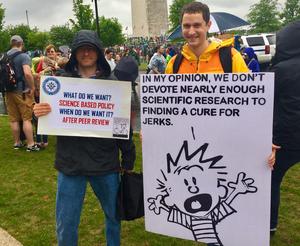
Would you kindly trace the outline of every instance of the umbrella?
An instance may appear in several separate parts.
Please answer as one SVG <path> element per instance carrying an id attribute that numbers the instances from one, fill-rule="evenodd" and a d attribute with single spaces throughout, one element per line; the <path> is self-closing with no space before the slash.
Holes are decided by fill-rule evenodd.
<path id="1" fill-rule="evenodd" d="M 250 25 L 249 23 L 242 19 L 234 15 L 228 13 L 222 12 L 212 12 L 210 15 L 210 19 L 212 23 L 212 24 L 209 31 L 211 33 L 220 32 L 231 29 L 243 26 Z M 168 40 L 171 40 L 182 37 L 182 34 L 181 25 L 180 25 L 169 35 Z"/>

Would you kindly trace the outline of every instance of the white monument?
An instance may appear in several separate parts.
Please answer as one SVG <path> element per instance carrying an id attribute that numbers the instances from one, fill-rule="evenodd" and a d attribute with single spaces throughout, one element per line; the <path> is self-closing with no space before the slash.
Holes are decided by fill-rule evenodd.
<path id="1" fill-rule="evenodd" d="M 167 0 L 131 0 L 132 18 L 132 23 L 133 37 L 148 37 L 159 36 L 165 34 L 168 29 L 168 13 Z"/>

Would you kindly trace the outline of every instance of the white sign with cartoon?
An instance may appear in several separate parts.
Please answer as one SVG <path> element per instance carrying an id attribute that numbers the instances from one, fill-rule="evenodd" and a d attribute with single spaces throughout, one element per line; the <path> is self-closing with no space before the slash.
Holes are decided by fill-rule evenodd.
<path id="1" fill-rule="evenodd" d="M 259 73 L 257 74 L 209 74 L 143 75 L 141 79 L 141 112 L 143 143 L 143 159 L 145 220 L 146 230 L 157 233 L 207 243 L 212 245 L 237 246 L 269 245 L 270 197 L 271 171 L 267 164 L 267 159 L 271 151 L 272 138 L 273 88 L 274 77 L 273 73 Z"/>

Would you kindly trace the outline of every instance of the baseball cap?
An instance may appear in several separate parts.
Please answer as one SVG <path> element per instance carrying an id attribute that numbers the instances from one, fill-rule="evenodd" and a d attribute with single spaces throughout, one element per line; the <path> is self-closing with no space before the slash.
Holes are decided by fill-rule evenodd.
<path id="1" fill-rule="evenodd" d="M 10 40 L 10 42 L 16 41 L 17 42 L 23 43 L 23 39 L 18 35 L 13 35 Z"/>

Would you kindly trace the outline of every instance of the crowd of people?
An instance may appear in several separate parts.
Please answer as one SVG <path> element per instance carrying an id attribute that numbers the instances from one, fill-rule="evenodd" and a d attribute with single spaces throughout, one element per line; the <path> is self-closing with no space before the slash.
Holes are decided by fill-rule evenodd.
<path id="1" fill-rule="evenodd" d="M 68 54 L 56 49 L 54 45 L 50 44 L 45 48 L 45 52 L 37 51 L 33 53 L 33 60 L 27 53 L 23 53 L 24 45 L 23 39 L 18 35 L 11 36 L 11 49 L 6 53 L 11 56 L 16 55 L 14 61 L 16 77 L 20 78 L 19 85 L 15 91 L 7 91 L 5 96 L 7 109 L 14 138 L 14 149 L 20 149 L 27 143 L 26 151 L 31 152 L 38 151 L 47 147 L 48 145 L 48 135 L 39 135 L 37 132 L 37 128 L 38 120 L 32 112 L 32 106 L 40 101 L 40 79 L 41 75 L 59 75 L 63 73 L 65 64 L 68 62 Z"/>
<path id="2" fill-rule="evenodd" d="M 21 136 L 23 131 L 27 143 L 26 150 L 32 153 L 48 146 L 48 136 L 34 133 L 39 118 L 51 113 L 51 105 L 47 103 L 40 103 L 40 94 L 39 90 L 41 75 L 48 75 L 98 79 L 117 79 L 131 81 L 134 88 L 138 65 L 141 59 L 148 61 L 148 68 L 147 73 L 153 74 L 190 73 L 219 73 L 228 72 L 221 60 L 221 50 L 229 50 L 230 67 L 229 71 L 233 73 L 260 72 L 259 64 L 252 48 L 237 50 L 230 44 L 207 38 L 207 34 L 211 24 L 208 6 L 199 2 L 186 4 L 182 11 L 181 19 L 182 33 L 186 43 L 180 51 L 177 47 L 164 45 L 162 40 L 131 40 L 137 46 L 129 48 L 123 46 L 108 48 L 104 51 L 96 32 L 85 30 L 79 31 L 75 36 L 70 50 L 66 49 L 62 50 L 50 44 L 45 48 L 45 52 L 34 52 L 32 61 L 28 54 L 20 52 L 25 47 L 21 36 L 15 35 L 10 38 L 11 46 L 8 55 L 13 56 L 17 78 L 21 78 L 15 91 L 5 93 L 6 102 L 10 125 L 14 139 L 13 148 L 20 149 L 24 147 L 24 142 Z M 79 221 L 87 184 L 90 184 L 103 209 L 105 215 L 106 235 L 107 245 L 120 246 L 120 221 L 116 209 L 116 203 L 119 184 L 119 173 L 120 169 L 130 172 L 134 168 L 135 154 L 135 146 L 132 139 L 132 130 L 129 140 L 121 140 L 100 138 L 57 136 L 57 142 L 55 167 L 58 171 L 58 182 L 56 206 L 57 237 L 59 246 L 68 245 L 77 245 Z M 272 152 L 268 159 L 268 163 L 272 170 L 271 230 L 272 234 L 276 231 L 278 222 L 278 211 L 280 199 L 280 184 L 287 170 L 300 160 L 299 151 L 300 118 L 299 105 L 300 101 L 299 72 L 298 73 L 300 49 L 291 37 L 300 33 L 300 22 L 298 21 L 283 29 L 277 36 L 277 48 L 271 71 L 275 72 L 275 99 L 273 145 Z M 119 63 L 126 60 L 130 66 L 129 73 L 135 75 L 128 78 L 118 76 L 123 73 L 113 73 L 125 67 Z M 208 245 L 220 245 L 219 240 L 215 234 L 209 241 Z M 155 52 L 150 55 L 149 43 L 156 44 Z M 119 150 L 123 154 L 119 161 Z"/>
<path id="3" fill-rule="evenodd" d="M 23 39 L 18 35 L 11 36 L 11 49 L 7 52 L 10 56 L 17 54 L 16 58 L 13 57 L 16 69 L 17 77 L 24 78 L 17 88 L 14 92 L 6 91 L 5 102 L 11 123 L 14 139 L 14 149 L 21 149 L 27 144 L 26 151 L 31 152 L 37 151 L 44 149 L 48 146 L 48 135 L 39 135 L 37 131 L 38 119 L 32 112 L 32 105 L 40 102 L 40 80 L 42 75 L 49 76 L 60 76 L 65 74 L 65 66 L 69 61 L 71 54 L 71 49 L 67 46 L 62 46 L 57 48 L 52 44 L 47 45 L 44 51 L 37 50 L 32 52 L 22 52 L 25 49 Z M 110 67 L 110 71 L 113 72 L 116 66 L 122 58 L 131 57 L 135 62 L 134 69 L 138 71 L 138 65 L 142 56 L 137 49 L 124 46 L 119 46 L 112 48 L 106 48 L 104 51 L 106 61 Z M 132 108 L 135 108 L 134 115 L 139 108 L 135 87 L 136 83 L 132 81 L 133 86 L 132 88 L 134 100 L 132 100 Z M 25 97 L 26 100 L 24 101 L 16 97 Z M 18 52 L 22 53 L 19 56 Z M 33 98 L 31 99 L 32 94 Z"/>

